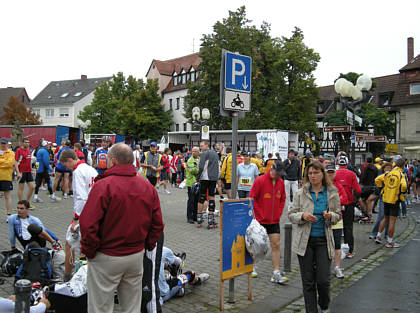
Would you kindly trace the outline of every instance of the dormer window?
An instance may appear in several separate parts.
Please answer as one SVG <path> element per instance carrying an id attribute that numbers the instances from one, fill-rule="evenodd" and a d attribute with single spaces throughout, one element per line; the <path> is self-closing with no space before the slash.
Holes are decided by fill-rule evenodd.
<path id="1" fill-rule="evenodd" d="M 194 68 L 191 68 L 190 75 L 190 81 L 193 82 L 195 81 L 195 73 Z"/>
<path id="2" fill-rule="evenodd" d="M 68 93 L 64 93 L 59 97 L 64 98 L 66 97 L 70 94 Z"/>
<path id="3" fill-rule="evenodd" d="M 410 86 L 410 95 L 420 95 L 420 83 L 411 83 Z"/>
<path id="4" fill-rule="evenodd" d="M 173 86 L 177 86 L 178 84 L 178 76 L 175 74 L 174 73 L 173 80 Z"/>

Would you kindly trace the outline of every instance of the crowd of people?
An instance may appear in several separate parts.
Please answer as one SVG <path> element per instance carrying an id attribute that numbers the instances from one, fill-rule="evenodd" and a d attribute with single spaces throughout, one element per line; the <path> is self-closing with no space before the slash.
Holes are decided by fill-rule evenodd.
<path id="1" fill-rule="evenodd" d="M 200 226 L 207 220 L 207 229 L 217 228 L 216 195 L 221 199 L 252 198 L 254 202 L 254 218 L 265 228 L 270 241 L 273 272 L 270 281 L 277 284 L 286 284 L 289 280 L 280 269 L 280 219 L 285 209 L 294 226 L 292 249 L 298 256 L 306 308 L 307 312 L 317 312 L 318 303 L 323 312 L 328 312 L 330 301 L 330 269 L 332 261 L 336 278 L 345 278 L 341 269 L 342 241 L 348 246 L 347 258 L 355 257 L 353 226 L 358 210 L 361 223 L 371 224 L 376 208 L 378 215 L 370 237 L 379 245 L 385 237 L 385 248 L 399 248 L 394 239 L 395 225 L 398 216 L 406 217 L 407 205 L 419 201 L 420 173 L 417 160 L 410 162 L 399 156 L 385 160 L 369 157 L 359 169 L 351 164 L 345 152 L 339 152 L 337 156 L 326 155 L 316 158 L 308 151 L 300 159 L 296 151 L 290 150 L 283 161 L 278 154 L 269 154 L 265 161 L 261 153 L 240 152 L 234 161 L 232 155 L 232 147 L 202 141 L 199 147 L 192 147 L 191 151 L 173 152 L 169 148 L 159 151 L 157 142 L 151 142 L 149 150 L 144 152 L 138 145 L 132 148 L 122 143 L 112 144 L 110 138 L 105 135 L 100 146 L 96 148 L 81 141 L 73 144 L 65 139 L 60 146 L 40 138 L 38 147 L 31 149 L 27 137 L 15 152 L 10 149 L 8 139 L 0 138 L 0 190 L 3 194 L 6 206 L 11 248 L 16 249 L 16 237 L 24 248 L 34 242 L 42 248 L 49 241 L 53 249 L 65 249 L 66 258 L 63 280 L 68 282 L 74 272 L 75 256 L 81 253 L 87 258 L 89 266 L 87 282 L 89 312 L 112 312 L 115 290 L 123 312 L 139 312 L 146 304 L 140 291 L 145 276 L 144 259 L 160 264 L 156 276 L 161 293 L 160 305 L 174 296 L 183 296 L 185 286 L 199 284 L 209 278 L 208 274 L 189 271 L 178 277 L 176 273 L 168 278 L 163 271 L 182 264 L 185 257 L 175 255 L 169 247 L 163 247 L 163 223 L 159 198 L 159 189 L 170 196 L 170 187 L 187 188 L 186 222 Z M 48 190 L 50 201 L 61 201 L 56 192 L 61 191 L 64 199 L 73 197 L 74 207 L 73 219 L 68 227 L 65 245 L 37 218 L 31 215 L 32 203 L 44 202 L 39 195 L 39 189 Z M 18 213 L 12 215 L 11 194 L 14 175 L 18 180 Z M 237 162 L 236 182 L 232 178 L 232 162 Z M 258 268 L 254 266 L 252 277 L 258 277 Z M 25 183 L 28 190 L 24 198 Z M 237 190 L 237 196 L 232 194 L 232 190 Z"/>

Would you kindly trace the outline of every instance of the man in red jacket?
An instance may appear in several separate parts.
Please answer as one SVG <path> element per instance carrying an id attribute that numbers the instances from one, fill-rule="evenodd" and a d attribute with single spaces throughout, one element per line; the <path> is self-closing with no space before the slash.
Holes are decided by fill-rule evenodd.
<path id="1" fill-rule="evenodd" d="M 271 279 L 273 283 L 285 284 L 288 280 L 280 271 L 280 227 L 279 222 L 284 208 L 286 197 L 284 181 L 282 179 L 285 175 L 284 165 L 279 161 L 277 161 L 266 174 L 258 177 L 255 181 L 250 192 L 250 198 L 253 198 L 254 202 L 254 217 L 267 231 L 270 241 L 272 252 L 273 275 Z M 252 275 L 253 277 L 257 277 L 256 269 L 255 266 Z"/>
<path id="2" fill-rule="evenodd" d="M 117 289 L 122 312 L 140 312 L 141 306 L 143 263 L 144 249 L 152 250 L 163 231 L 164 225 L 162 219 L 160 204 L 156 190 L 150 183 L 139 177 L 133 164 L 133 154 L 131 148 L 124 144 L 120 143 L 113 146 L 109 151 L 107 157 L 107 170 L 96 178 L 79 220 L 81 235 L 81 249 L 88 259 L 88 275 L 87 279 L 88 295 L 88 313 L 112 313 L 114 305 L 114 293 Z"/>
<path id="3" fill-rule="evenodd" d="M 343 216 L 343 222 L 344 242 L 349 245 L 349 252 L 346 257 L 349 258 L 354 258 L 354 246 L 353 227 L 354 213 L 355 203 L 353 194 L 353 190 L 357 197 L 361 193 L 361 189 L 357 180 L 355 173 L 347 169 L 348 160 L 346 156 L 340 156 L 338 159 L 338 163 L 339 167 L 336 173 L 335 181 L 343 187 L 347 195 L 347 199 L 344 204 Z"/>

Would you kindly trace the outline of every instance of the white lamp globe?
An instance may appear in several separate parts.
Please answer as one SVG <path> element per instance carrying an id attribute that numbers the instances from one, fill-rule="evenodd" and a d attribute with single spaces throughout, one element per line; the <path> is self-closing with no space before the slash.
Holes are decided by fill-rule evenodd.
<path id="1" fill-rule="evenodd" d="M 335 91 L 339 94 L 340 94 L 341 89 L 343 85 L 347 80 L 344 78 L 340 78 L 335 82 L 334 87 Z"/>
<path id="2" fill-rule="evenodd" d="M 199 120 L 200 118 L 200 108 L 198 107 L 194 107 L 192 110 L 192 114 L 193 120 Z"/>
<path id="3" fill-rule="evenodd" d="M 364 74 L 360 76 L 359 76 L 357 80 L 356 84 L 360 89 L 361 90 L 367 90 L 367 91 L 371 89 L 372 85 L 372 81 L 370 77 Z"/>
<path id="4" fill-rule="evenodd" d="M 346 80 L 341 88 L 340 93 L 342 97 L 351 97 L 355 88 L 355 86 L 350 82 Z"/>
<path id="5" fill-rule="evenodd" d="M 202 117 L 205 121 L 206 120 L 210 119 L 210 111 L 206 108 L 205 107 L 202 111 Z"/>

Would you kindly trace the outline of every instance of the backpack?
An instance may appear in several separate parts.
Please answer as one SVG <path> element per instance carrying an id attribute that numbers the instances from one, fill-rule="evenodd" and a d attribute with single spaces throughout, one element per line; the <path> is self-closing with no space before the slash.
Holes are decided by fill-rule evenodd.
<path id="1" fill-rule="evenodd" d="M 11 276 L 15 275 L 20 265 L 22 264 L 23 260 L 23 252 L 18 249 L 14 249 L 10 251 L 5 251 L 1 252 L 0 256 L 1 260 L 1 271 L 4 276 Z"/>
<path id="2" fill-rule="evenodd" d="M 30 248 L 25 250 L 23 254 L 23 262 L 20 266 L 16 274 L 16 280 L 21 279 L 27 279 L 33 282 L 38 282 L 44 285 L 48 284 L 52 277 L 52 271 L 50 265 L 50 255 L 47 249 L 43 248 Z"/>

